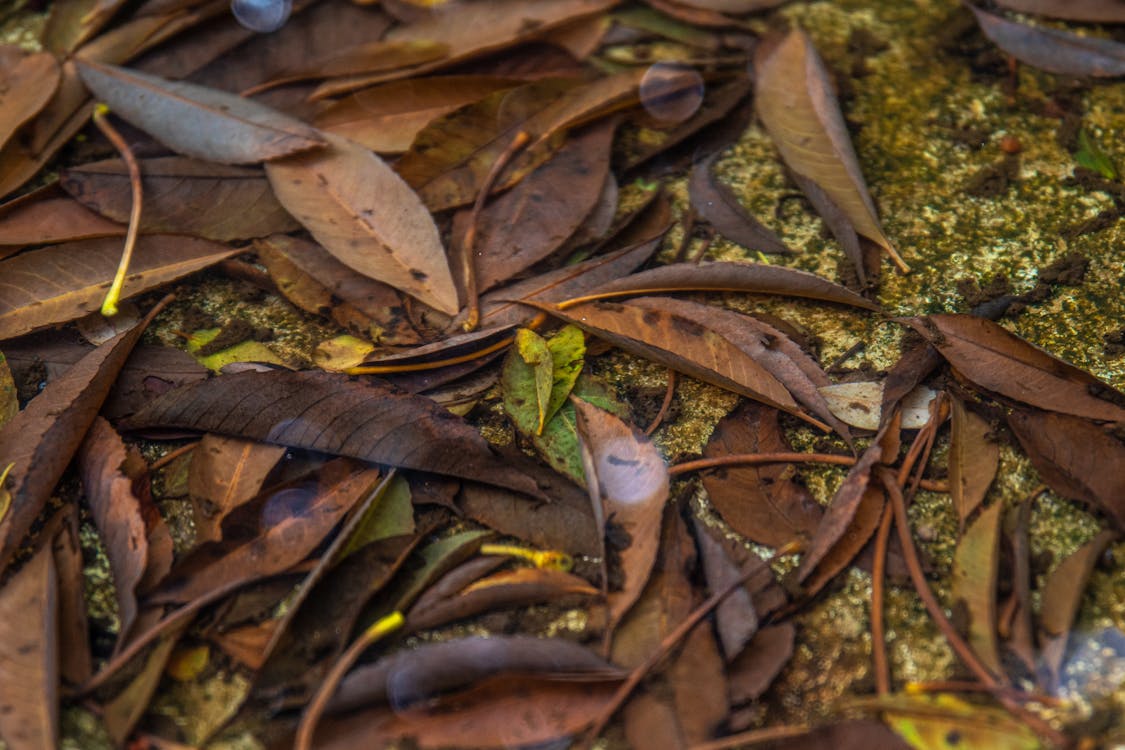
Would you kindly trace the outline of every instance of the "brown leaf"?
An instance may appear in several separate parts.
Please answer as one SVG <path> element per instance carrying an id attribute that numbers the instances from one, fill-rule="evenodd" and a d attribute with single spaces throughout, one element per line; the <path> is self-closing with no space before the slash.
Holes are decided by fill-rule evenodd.
<path id="1" fill-rule="evenodd" d="M 69 510 L 60 514 L 61 522 L 52 542 L 52 550 L 58 581 L 59 672 L 63 681 L 73 685 L 83 684 L 91 677 L 93 668 L 89 637 L 89 626 L 85 593 L 84 564 L 79 536 L 78 508 L 72 505 Z"/>
<path id="2" fill-rule="evenodd" d="M 859 499 L 850 523 L 839 538 L 835 541 L 813 571 L 803 582 L 802 594 L 807 597 L 813 596 L 850 565 L 860 565 L 864 561 L 857 559 L 869 546 L 869 542 L 879 526 L 886 501 L 885 494 L 882 489 L 869 486 Z M 888 560 L 888 569 L 893 576 L 897 560 L 897 570 L 902 571 L 900 581 L 906 576 L 901 559 L 892 555 L 896 551 L 893 547 Z"/>
<path id="3" fill-rule="evenodd" d="M 1114 77 L 1125 75 L 1125 44 L 1111 39 L 1080 35 L 1059 29 L 1037 27 L 1009 20 L 979 9 L 967 3 L 983 33 L 1006 53 L 1029 65 L 1055 74 L 1075 76 Z"/>
<path id="4" fill-rule="evenodd" d="M 0 523 L 0 569 L 7 564 L 47 502 L 109 391 L 117 375 L 148 322 L 141 323 L 92 351 L 77 362 L 62 376 L 52 382 L 15 417 L 0 429 L 0 465 L 14 464 L 8 481 L 13 503 Z"/>
<path id="5" fill-rule="evenodd" d="M 277 76 L 253 88 L 254 93 L 281 85 L 317 79 L 384 74 L 392 71 L 415 70 L 423 64 L 443 60 L 448 56 L 449 48 L 443 43 L 426 40 L 408 41 L 376 41 L 365 42 L 342 50 L 336 50 L 323 57 L 288 66 Z"/>
<path id="6" fill-rule="evenodd" d="M 331 373 L 274 371 L 237 373 L 178 388 L 158 398 L 125 422 L 127 429 L 175 428 L 219 433 L 350 457 L 369 462 L 445 474 L 499 485 L 537 497 L 541 496 L 535 482 L 496 455 L 475 429 L 424 397 L 407 395 L 377 380 L 359 381 Z"/>
<path id="7" fill-rule="evenodd" d="M 0 735 L 11 750 L 38 750 L 56 747 L 58 736 L 58 694 L 57 588 L 56 573 L 50 544 L 45 544 L 0 590 L 0 623 L 4 623 L 5 631 L 0 641 Z"/>
<path id="8" fill-rule="evenodd" d="M 731 189 L 716 179 L 712 172 L 712 166 L 720 154 L 716 154 L 696 164 L 692 171 L 688 186 L 691 203 L 697 214 L 712 225 L 723 237 L 748 249 L 767 253 L 788 254 L 792 252 L 773 231 L 764 226 L 743 207 Z"/>
<path id="9" fill-rule="evenodd" d="M 583 449 L 583 461 L 596 515 L 620 528 L 629 538 L 628 546 L 619 551 L 624 582 L 620 591 L 610 591 L 607 596 L 609 612 L 608 631 L 612 630 L 639 597 L 650 575 L 657 551 L 663 507 L 669 493 L 669 477 L 663 458 L 656 447 L 637 430 L 610 413 L 578 399 L 572 399 L 576 410 L 578 432 Z"/>
<path id="10" fill-rule="evenodd" d="M 1093 395 L 1103 393 L 1122 399 L 1120 394 L 1091 375 L 1060 360 L 986 319 L 965 315 L 946 314 L 907 319 L 903 321 L 923 335 L 955 369 L 977 386 L 1042 409 L 1098 420 L 1125 421 L 1125 408 Z"/>
<path id="11" fill-rule="evenodd" d="M 830 76 L 808 36 L 796 28 L 779 40 L 759 45 L 755 58 L 755 103 L 758 114 L 790 170 L 818 185 L 851 221 L 857 232 L 880 245 L 905 270 L 904 266 L 894 247 L 882 230 L 830 82 Z M 862 270 L 862 259 L 851 258 L 854 264 Z"/>
<path id="12" fill-rule="evenodd" d="M 60 76 L 59 64 L 53 55 L 47 52 L 27 54 L 17 47 L 3 44 L 0 48 L 0 148 L 4 145 L 19 128 L 38 113 L 52 97 L 58 85 Z"/>
<path id="13" fill-rule="evenodd" d="M 746 587 L 738 587 L 719 604 L 715 611 L 716 624 L 723 655 L 727 663 L 735 660 L 758 631 L 759 618 Z M 698 518 L 693 518 L 695 537 L 708 589 L 712 594 L 724 589 L 742 577 L 743 573 Z"/>
<path id="14" fill-rule="evenodd" d="M 997 577 L 999 569 L 1000 537 L 1003 503 L 996 502 L 982 512 L 963 534 L 954 552 L 951 594 L 956 605 L 962 607 L 968 618 L 969 643 L 982 662 L 998 677 L 1004 674 L 997 637 Z"/>
<path id="15" fill-rule="evenodd" d="M 598 288 L 597 293 L 626 293 L 634 294 L 676 291 L 729 291 L 768 295 L 785 295 L 826 301 L 878 311 L 878 305 L 843 287 L 813 274 L 784 267 L 755 263 L 719 261 L 702 263 L 680 263 L 657 267 L 624 277 Z"/>
<path id="16" fill-rule="evenodd" d="M 642 747 L 648 750 L 683 750 L 688 747 L 675 707 L 672 703 L 657 696 L 656 691 L 641 693 L 632 697 L 626 705 L 623 712 L 625 739 L 629 747 L 637 748 Z"/>
<path id="17" fill-rule="evenodd" d="M 1043 481 L 1060 495 L 1086 504 L 1105 513 L 1116 528 L 1125 529 L 1125 473 L 1116 469 L 1125 465 L 1125 444 L 1101 428 L 1085 420 L 1065 415 L 1026 410 L 1013 410 L 1008 416 L 1008 423 Z"/>
<path id="18" fill-rule="evenodd" d="M 991 428 L 988 421 L 967 409 L 965 403 L 957 398 L 952 398 L 949 463 L 950 493 L 963 530 L 967 519 L 983 500 L 997 472 L 999 465 L 999 445 L 988 438 Z"/>
<path id="19" fill-rule="evenodd" d="M 729 666 L 730 698 L 732 704 L 739 705 L 758 700 L 765 692 L 792 657 L 796 638 L 796 628 L 789 622 L 762 628 L 739 657 Z"/>
<path id="20" fill-rule="evenodd" d="M 326 136 L 330 147 L 320 152 L 288 158 L 267 164 L 267 174 L 280 202 L 302 223 L 325 248 L 345 264 L 368 277 L 383 281 L 450 315 L 457 313 L 458 301 L 445 252 L 433 220 L 417 196 L 380 158 L 365 148 L 335 136 Z"/>
<path id="21" fill-rule="evenodd" d="M 263 173 L 258 170 L 212 164 L 181 157 L 163 157 L 139 160 L 144 198 L 140 229 L 141 233 L 168 233 L 193 235 L 218 241 L 226 241 L 260 237 L 276 232 L 292 232 L 301 226 L 277 202 Z M 121 160 L 107 160 L 83 165 L 63 172 L 60 182 L 63 188 L 86 207 L 116 222 L 128 223 L 131 205 L 128 171 Z"/>
<path id="22" fill-rule="evenodd" d="M 997 0 L 997 5 L 1023 13 L 1042 15 L 1069 20 L 1099 23 L 1125 23 L 1125 3 L 1120 0 Z"/>
<path id="23" fill-rule="evenodd" d="M 287 450 L 282 446 L 270 445 L 251 440 L 207 434 L 196 446 L 193 452 L 187 481 L 194 512 L 195 544 L 221 539 L 221 525 L 227 514 L 254 498 L 261 489 L 266 478 Z"/>
<path id="24" fill-rule="evenodd" d="M 13 254 L 25 246 L 113 236 L 124 236 L 126 229 L 125 225 L 110 220 L 88 209 L 79 202 L 68 196 L 56 185 L 51 185 L 23 196 L 0 206 L 0 258 Z"/>
<path id="25" fill-rule="evenodd" d="M 811 538 L 823 513 L 806 488 L 792 480 L 793 470 L 781 464 L 755 466 L 726 467 L 704 473 L 701 478 L 711 504 L 723 519 L 738 533 L 760 544 L 772 547 L 779 547 L 789 542 Z M 704 451 L 704 456 L 708 458 L 732 454 L 786 452 L 792 450 L 780 428 L 776 411 L 750 401 L 718 423 Z"/>
<path id="26" fill-rule="evenodd" d="M 33 251 L 0 262 L 0 340 L 24 334 L 46 326 L 76 319 L 99 308 L 119 263 L 122 242 L 115 238 L 78 241 Z M 139 238 L 122 293 L 122 299 L 139 294 L 204 268 L 234 255 L 239 251 L 209 241 L 182 236 L 156 235 Z"/>
<path id="27" fill-rule="evenodd" d="M 407 151 L 417 134 L 433 120 L 468 104 L 475 102 L 496 91 L 510 88 L 520 83 L 519 79 L 490 76 L 453 75 L 428 78 L 417 78 L 387 83 L 377 87 L 357 92 L 335 102 L 318 113 L 313 123 L 320 129 L 349 139 L 379 153 L 401 153 Z"/>
<path id="28" fill-rule="evenodd" d="M 224 164 L 247 164 L 285 156 L 324 145 L 325 141 L 316 130 L 301 122 L 249 100 L 225 92 L 180 81 L 170 81 L 137 71 L 93 62 L 79 58 L 77 62 L 83 81 L 98 98 L 108 104 L 113 112 L 179 153 L 197 158 Z"/>
<path id="29" fill-rule="evenodd" d="M 122 747 L 143 715 L 164 674 L 164 670 L 173 649 L 179 641 L 187 623 L 184 623 L 161 637 L 154 646 L 145 653 L 143 663 L 123 690 L 103 705 L 102 718 L 107 732 L 116 747 Z"/>

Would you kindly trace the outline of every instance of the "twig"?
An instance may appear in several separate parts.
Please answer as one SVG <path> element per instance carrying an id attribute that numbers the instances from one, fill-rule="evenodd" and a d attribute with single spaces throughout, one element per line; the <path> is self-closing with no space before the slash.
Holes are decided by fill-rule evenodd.
<path id="1" fill-rule="evenodd" d="M 657 414 L 644 432 L 645 436 L 650 436 L 663 422 L 671 405 L 675 392 L 676 372 L 670 368 L 667 369 L 667 386 L 663 401 Z"/>
<path id="2" fill-rule="evenodd" d="M 673 476 L 718 467 L 737 465 L 747 466 L 774 463 L 823 463 L 850 467 L 856 462 L 855 457 L 846 455 L 790 452 L 776 452 L 778 453 L 737 454 L 687 461 L 669 466 L 669 474 Z M 940 480 L 930 480 L 922 479 L 919 484 L 921 489 L 937 492 L 948 492 L 948 483 Z"/>
<path id="3" fill-rule="evenodd" d="M 811 731 L 812 727 L 783 725 L 746 731 L 711 741 L 690 746 L 690 750 L 727 750 L 731 748 L 739 748 L 785 739 L 804 736 Z"/>
<path id="4" fill-rule="evenodd" d="M 872 666 L 878 696 L 884 696 L 890 693 L 890 671 L 887 657 L 883 611 L 885 584 L 885 571 L 888 545 L 893 519 L 893 510 L 889 504 L 885 504 L 875 541 L 872 581 L 871 608 L 870 615 L 872 643 Z"/>
<path id="5" fill-rule="evenodd" d="M 101 314 L 106 317 L 117 315 L 119 302 L 125 278 L 138 235 L 143 199 L 142 181 L 139 166 L 130 147 L 120 134 L 107 119 L 108 107 L 103 104 L 97 104 L 94 109 L 93 122 L 121 155 L 128 169 L 132 196 L 132 202 L 127 232 L 120 262 L 110 288 L 105 297 L 101 309 Z"/>
<path id="6" fill-rule="evenodd" d="M 198 446 L 200 441 L 195 441 L 169 451 L 155 460 L 148 468 L 148 472 L 154 472 L 162 469 L 176 459 L 192 451 Z"/>

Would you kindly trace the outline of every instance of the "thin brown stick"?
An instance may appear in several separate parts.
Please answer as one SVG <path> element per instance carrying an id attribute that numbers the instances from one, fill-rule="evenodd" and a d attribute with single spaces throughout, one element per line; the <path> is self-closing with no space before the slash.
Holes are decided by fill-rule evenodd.
<path id="1" fill-rule="evenodd" d="M 671 405 L 675 393 L 676 375 L 675 371 L 670 368 L 667 371 L 667 386 L 663 401 L 657 414 L 644 432 L 645 436 L 650 436 L 663 422 Z"/>
<path id="2" fill-rule="evenodd" d="M 777 452 L 779 453 L 737 454 L 687 461 L 669 466 L 669 474 L 673 476 L 681 474 L 726 466 L 747 466 L 772 463 L 823 463 L 850 467 L 856 462 L 855 457 L 846 455 L 788 452 Z M 936 492 L 949 492 L 948 482 L 941 480 L 932 480 L 922 479 L 919 485 L 921 489 Z"/>
<path id="3" fill-rule="evenodd" d="M 733 748 L 746 747 L 773 741 L 803 736 L 811 731 L 812 727 L 796 725 L 783 725 L 746 731 L 711 741 L 690 746 L 690 750 L 726 750 Z"/>
<path id="4" fill-rule="evenodd" d="M 883 615 L 885 586 L 885 573 L 888 544 L 893 521 L 893 511 L 890 505 L 886 503 L 875 539 L 874 558 L 872 572 L 872 588 L 870 617 L 871 623 L 873 672 L 876 685 L 876 691 L 879 696 L 884 696 L 890 693 L 890 672 L 886 649 L 885 624 Z"/>
<path id="5" fill-rule="evenodd" d="M 142 179 L 139 166 L 129 145 L 108 120 L 106 116 L 110 110 L 103 104 L 99 104 L 94 108 L 93 121 L 96 126 L 121 155 L 128 169 L 132 196 L 132 203 L 124 246 L 118 268 L 101 307 L 101 314 L 106 317 L 117 315 L 119 302 L 125 278 L 138 235 L 143 201 Z"/>
<path id="6" fill-rule="evenodd" d="M 498 156 L 484 180 L 471 211 L 468 228 L 465 233 L 462 245 L 462 262 L 463 280 L 467 312 L 463 327 L 466 332 L 475 330 L 480 321 L 479 296 L 474 249 L 479 218 L 481 212 L 493 186 L 503 170 L 520 150 L 524 148 L 530 140 L 530 134 L 526 131 L 520 130 L 502 153 Z"/>
<path id="7" fill-rule="evenodd" d="M 200 441 L 195 441 L 169 451 L 155 460 L 148 468 L 149 472 L 154 472 L 162 469 L 176 459 L 192 451 L 198 446 Z"/>

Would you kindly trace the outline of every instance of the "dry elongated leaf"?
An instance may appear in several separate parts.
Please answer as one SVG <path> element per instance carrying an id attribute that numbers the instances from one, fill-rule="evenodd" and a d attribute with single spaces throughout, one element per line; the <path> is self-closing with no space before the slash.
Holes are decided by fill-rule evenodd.
<path id="1" fill-rule="evenodd" d="M 253 88 L 253 93 L 281 85 L 317 79 L 367 75 L 407 69 L 414 69 L 423 64 L 445 59 L 449 48 L 443 43 L 422 40 L 400 42 L 376 41 L 363 43 L 344 50 L 337 50 L 325 57 L 288 67 L 276 77 Z"/>
<path id="2" fill-rule="evenodd" d="M 759 45 L 755 58 L 755 104 L 758 114 L 787 165 L 793 172 L 815 183 L 849 219 L 856 231 L 881 246 L 902 269 L 906 270 L 893 245 L 882 230 L 830 82 L 830 76 L 808 36 L 796 28 L 780 39 Z M 862 259 L 853 258 L 853 263 L 862 270 Z"/>
<path id="3" fill-rule="evenodd" d="M 0 259 L 14 253 L 28 245 L 46 244 L 83 239 L 114 236 L 124 236 L 126 229 L 125 225 L 110 220 L 90 210 L 66 194 L 55 184 L 33 192 L 0 206 Z"/>
<path id="4" fill-rule="evenodd" d="M 997 579 L 1000 551 L 999 546 L 1003 504 L 998 502 L 983 511 L 964 533 L 954 553 L 951 594 L 955 602 L 968 617 L 969 642 L 980 659 L 997 677 L 1004 674 L 997 636 Z"/>
<path id="5" fill-rule="evenodd" d="M 325 248 L 345 264 L 368 277 L 385 282 L 450 315 L 458 310 L 457 294 L 436 226 L 416 194 L 374 152 L 336 136 L 326 136 L 330 146 L 324 151 L 267 163 L 266 172 L 281 204 L 301 222 Z"/>
<path id="6" fill-rule="evenodd" d="M 762 628 L 739 657 L 729 667 L 730 701 L 734 706 L 756 701 L 765 692 L 792 657 L 796 638 L 796 627 L 789 622 Z"/>
<path id="7" fill-rule="evenodd" d="M 379 477 L 379 469 L 367 469 L 345 473 L 341 478 L 340 470 L 329 471 L 327 466 L 318 481 L 297 482 L 264 494 L 255 505 L 258 527 L 230 539 L 225 532 L 223 542 L 213 542 L 197 548 L 176 567 L 168 581 L 148 599 L 154 603 L 186 603 L 216 590 L 227 590 L 235 586 L 282 572 L 306 557 L 319 545 L 347 512 L 374 487 Z"/>
<path id="8" fill-rule="evenodd" d="M 595 290 L 597 294 L 636 294 L 675 291 L 724 291 L 771 295 L 785 295 L 827 301 L 877 311 L 878 305 L 843 287 L 813 274 L 784 267 L 753 263 L 720 261 L 697 264 L 683 263 L 661 266 L 620 278 Z"/>
<path id="9" fill-rule="evenodd" d="M 0 623 L 4 623 L 5 631 L 0 639 L 0 736 L 11 750 L 33 750 L 56 747 L 58 734 L 58 698 L 57 581 L 51 546 L 49 542 L 0 589 Z"/>
<path id="10" fill-rule="evenodd" d="M 746 211 L 730 188 L 716 179 L 712 172 L 712 166 L 720 154 L 716 154 L 696 164 L 692 170 L 688 185 L 691 203 L 697 214 L 711 224 L 723 237 L 748 249 L 768 253 L 787 254 L 792 252 L 775 234 Z"/>
<path id="11" fill-rule="evenodd" d="M 170 81 L 151 75 L 110 65 L 104 65 L 79 58 L 77 62 L 82 80 L 98 98 L 108 104 L 114 113 L 181 154 L 224 164 L 248 164 L 276 158 L 324 145 L 325 141 L 314 128 L 255 102 L 221 91 L 179 81 Z"/>
<path id="12" fill-rule="evenodd" d="M 287 450 L 282 446 L 271 445 L 251 440 L 208 434 L 203 437 L 193 452 L 187 482 L 194 509 L 195 544 L 221 539 L 221 525 L 227 514 L 256 496 L 268 475 Z"/>
<path id="13" fill-rule="evenodd" d="M 1044 482 L 1059 494 L 1098 509 L 1107 515 L 1117 529 L 1125 529 L 1125 473 L 1117 469 L 1125 464 L 1125 444 L 1101 428 L 1087 421 L 1065 415 L 1026 410 L 1013 410 L 1008 417 L 1008 423 Z"/>
<path id="14" fill-rule="evenodd" d="M 292 232 L 301 227 L 276 200 L 263 173 L 259 170 L 211 164 L 180 156 L 139 160 L 144 198 L 140 229 L 141 233 L 164 233 L 187 234 L 219 241 L 226 241 L 260 237 L 276 232 Z M 127 223 L 131 208 L 128 171 L 121 160 L 109 160 L 84 165 L 64 172 L 60 181 L 63 188 L 86 207 L 114 221 Z"/>
<path id="15" fill-rule="evenodd" d="M 68 243 L 31 252 L 0 262 L 0 340 L 15 337 L 49 325 L 76 319 L 99 309 L 120 260 L 121 243 L 116 237 Z M 149 290 L 202 269 L 236 254 L 237 250 L 205 240 L 182 236 L 156 235 L 139 238 L 122 294 L 123 299 Z"/>
<path id="16" fill-rule="evenodd" d="M 997 0 L 997 5 L 1018 12 L 1049 16 L 1068 20 L 1101 23 L 1118 23 L 1125 22 L 1125 1 L 1121 0 Z"/>
<path id="17" fill-rule="evenodd" d="M 748 590 L 740 586 L 720 603 L 715 612 L 717 629 L 724 657 L 728 662 L 732 661 L 740 654 L 758 630 L 759 619 Z M 712 593 L 723 590 L 741 577 L 743 573 L 698 518 L 693 518 L 695 537 L 708 589 Z"/>
<path id="18" fill-rule="evenodd" d="M 477 218 L 474 258 L 478 287 L 484 291 L 512 277 L 555 252 L 579 227 L 595 206 L 609 169 L 609 158 L 615 123 L 605 121 L 571 137 L 552 159 L 534 171 L 512 189 L 486 207 Z"/>
<path id="19" fill-rule="evenodd" d="M 491 76 L 459 76 L 453 75 L 391 82 L 378 87 L 357 92 L 333 103 L 318 113 L 313 123 L 320 129 L 347 138 L 380 153 L 400 153 L 408 150 L 416 135 L 434 119 L 479 100 L 496 91 L 510 88 L 520 83 L 520 79 Z"/>
<path id="20" fill-rule="evenodd" d="M 612 630 L 640 595 L 649 577 L 657 552 L 663 508 L 669 492 L 669 477 L 663 458 L 656 447 L 638 431 L 610 413 L 578 399 L 573 399 L 578 421 L 578 431 L 583 445 L 588 484 L 598 489 L 590 495 L 601 507 L 602 517 L 621 529 L 629 538 L 628 546 L 619 552 L 624 581 L 621 590 L 609 592 L 607 599 L 609 614 L 608 630 Z"/>
<path id="21" fill-rule="evenodd" d="M 793 481 L 793 469 L 780 464 L 720 468 L 703 474 L 702 479 L 711 504 L 723 519 L 738 533 L 760 544 L 776 548 L 793 541 L 810 539 L 816 530 L 823 512 L 805 487 Z M 732 454 L 786 452 L 792 450 L 780 428 L 776 410 L 750 401 L 718 423 L 704 451 L 704 456 L 709 458 Z"/>
<path id="22" fill-rule="evenodd" d="M 53 55 L 46 52 L 26 54 L 18 48 L 10 45 L 2 45 L 0 49 L 0 148 L 4 145 L 17 130 L 40 111 L 54 94 L 60 78 L 59 64 Z"/>
<path id="23" fill-rule="evenodd" d="M 980 504 L 997 473 L 999 462 L 999 445 L 988 438 L 991 428 L 987 420 L 968 410 L 964 402 L 953 397 L 951 413 L 951 439 L 949 461 L 950 493 L 963 530 L 967 519 Z"/>
<path id="24" fill-rule="evenodd" d="M 106 397 L 116 377 L 147 324 L 147 320 L 90 352 L 77 362 L 63 375 L 52 382 L 15 417 L 0 429 L 0 465 L 14 464 L 8 479 L 12 499 L 10 509 L 0 522 L 0 568 L 5 567 L 42 510 Z"/>
<path id="25" fill-rule="evenodd" d="M 975 385 L 1042 409 L 1098 420 L 1125 421 L 1125 408 L 1092 394 L 1104 392 L 1121 399 L 1122 395 L 1091 375 L 1060 360 L 1011 333 L 992 321 L 967 315 L 948 314 L 905 319 L 905 323 L 923 335 L 954 368 Z"/>
<path id="26" fill-rule="evenodd" d="M 224 434 L 355 458 L 369 462 L 456 476 L 494 484 L 539 497 L 536 482 L 498 456 L 474 429 L 427 398 L 405 394 L 379 380 L 357 381 L 332 373 L 273 371 L 232 374 L 180 388 L 163 395 L 125 422 L 128 429 L 176 428 Z"/>
<path id="27" fill-rule="evenodd" d="M 345 678 L 330 705 L 330 710 L 340 712 L 385 702 L 400 710 L 430 700 L 445 692 L 467 688 L 478 682 L 500 675 L 514 673 L 533 675 L 539 679 L 577 680 L 593 682 L 623 677 L 624 673 L 585 647 L 563 639 L 526 636 L 494 636 L 490 637 L 470 637 L 426 644 L 417 649 L 397 653 L 355 670 Z"/>
<path id="28" fill-rule="evenodd" d="M 1064 30 L 1030 26 L 986 12 L 968 4 L 984 34 L 1006 53 L 1029 65 L 1056 74 L 1078 76 L 1113 77 L 1125 75 L 1125 44 L 1109 39 L 1090 36 L 1081 36 Z"/>
<path id="29" fill-rule="evenodd" d="M 53 535 L 52 550 L 58 581 L 59 673 L 63 681 L 72 685 L 84 684 L 92 675 L 93 669 L 89 638 L 89 624 L 85 594 L 84 565 L 79 534 L 78 507 L 72 506 L 67 510 L 55 517 L 60 520 L 58 531 Z"/>

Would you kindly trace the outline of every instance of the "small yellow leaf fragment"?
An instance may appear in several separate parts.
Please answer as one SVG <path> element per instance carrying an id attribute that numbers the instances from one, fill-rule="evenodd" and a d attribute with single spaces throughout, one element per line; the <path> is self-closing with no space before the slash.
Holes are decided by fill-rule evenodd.
<path id="1" fill-rule="evenodd" d="M 208 666 L 210 653 L 209 647 L 205 645 L 200 646 L 179 648 L 171 655 L 165 669 L 167 675 L 178 682 L 190 682 L 199 677 Z"/>
<path id="2" fill-rule="evenodd" d="M 360 338 L 349 335 L 342 335 L 324 341 L 318 344 L 313 354 L 313 361 L 321 369 L 332 372 L 342 372 L 362 364 L 366 356 L 375 349 L 373 344 Z"/>
<path id="3" fill-rule="evenodd" d="M 569 554 L 555 550 L 536 550 L 515 545 L 497 544 L 482 544 L 478 552 L 483 555 L 497 555 L 508 556 L 528 561 L 536 568 L 569 571 L 573 568 L 574 563 Z"/>

